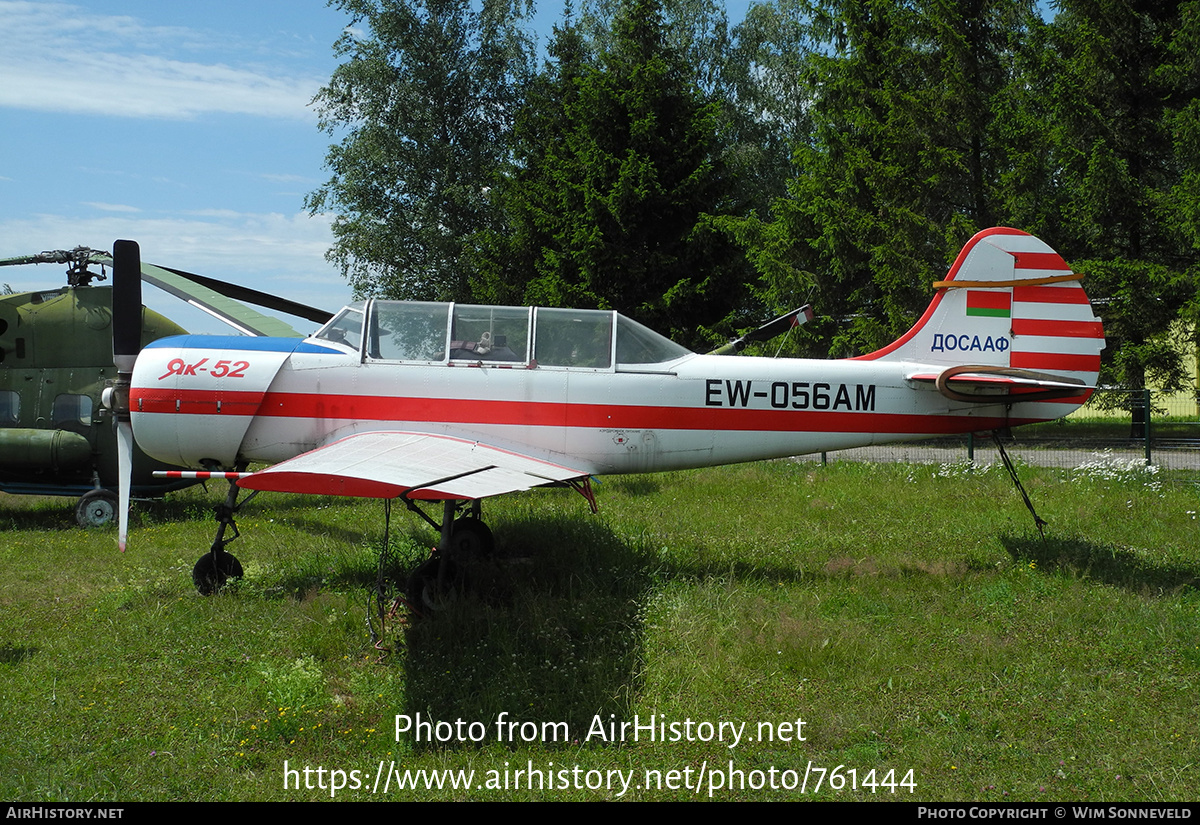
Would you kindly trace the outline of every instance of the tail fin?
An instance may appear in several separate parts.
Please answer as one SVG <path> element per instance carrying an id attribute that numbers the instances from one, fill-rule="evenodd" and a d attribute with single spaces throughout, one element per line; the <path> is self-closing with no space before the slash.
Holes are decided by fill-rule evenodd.
<path id="1" fill-rule="evenodd" d="M 1082 395 L 1081 402 L 1096 385 L 1104 341 L 1103 325 L 1094 315 L 1079 278 L 1053 249 L 1029 234 L 1009 228 L 994 228 L 978 232 L 963 248 L 945 280 L 934 283 L 937 293 L 921 319 L 896 342 L 861 359 L 913 362 L 916 371 L 909 379 L 934 382 L 944 395 L 957 400 L 997 401 L 997 396 L 1022 396 L 1021 400 Z"/>

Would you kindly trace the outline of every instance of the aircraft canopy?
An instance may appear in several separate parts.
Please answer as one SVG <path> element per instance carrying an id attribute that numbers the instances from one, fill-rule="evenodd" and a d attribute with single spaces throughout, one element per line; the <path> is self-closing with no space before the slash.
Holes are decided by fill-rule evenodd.
<path id="1" fill-rule="evenodd" d="M 314 336 L 355 348 L 366 361 L 405 361 L 425 364 L 459 362 L 606 370 L 674 362 L 692 352 L 641 324 L 613 311 L 476 305 L 436 302 L 415 302 L 373 299 L 348 305 Z"/>

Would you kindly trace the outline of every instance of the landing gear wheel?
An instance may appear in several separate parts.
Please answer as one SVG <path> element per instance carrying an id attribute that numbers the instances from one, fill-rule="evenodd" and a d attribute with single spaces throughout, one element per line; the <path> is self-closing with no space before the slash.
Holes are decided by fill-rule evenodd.
<path id="1" fill-rule="evenodd" d="M 451 535 L 449 552 L 452 558 L 466 561 L 489 558 L 494 550 L 494 539 L 491 531 L 480 519 L 470 516 L 465 516 L 454 522 Z"/>
<path id="2" fill-rule="evenodd" d="M 118 508 L 118 497 L 116 493 L 106 489 L 94 489 L 85 494 L 78 500 L 75 510 L 75 515 L 78 525 L 82 527 L 102 527 L 108 525 L 115 519 Z"/>
<path id="3" fill-rule="evenodd" d="M 212 595 L 225 585 L 229 578 L 241 578 L 243 574 L 243 569 L 239 561 L 231 554 L 224 552 L 217 553 L 215 561 L 213 552 L 209 552 L 200 558 L 193 569 L 193 582 L 198 592 L 205 596 Z"/>
<path id="4" fill-rule="evenodd" d="M 409 604 L 420 612 L 435 612 L 442 609 L 453 601 L 457 576 L 457 568 L 452 560 L 446 559 L 442 580 L 439 585 L 439 573 L 443 560 L 435 555 L 422 563 L 409 577 L 406 592 Z"/>

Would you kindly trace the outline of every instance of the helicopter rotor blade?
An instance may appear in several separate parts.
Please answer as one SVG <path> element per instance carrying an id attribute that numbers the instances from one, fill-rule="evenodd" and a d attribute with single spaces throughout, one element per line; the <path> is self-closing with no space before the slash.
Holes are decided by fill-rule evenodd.
<path id="1" fill-rule="evenodd" d="M 114 243 L 113 254 L 113 353 L 118 375 L 107 400 L 116 420 L 119 472 L 119 520 L 118 539 L 120 550 L 124 552 L 127 541 L 130 491 L 131 487 L 134 440 L 132 429 L 129 397 L 133 368 L 141 348 L 142 327 L 141 277 L 140 248 L 135 241 L 119 240 Z"/>
<path id="2" fill-rule="evenodd" d="M 274 310 L 321 324 L 328 322 L 333 317 L 330 312 L 246 287 L 170 267 L 159 266 L 159 268 L 232 299 Z"/>
<path id="3" fill-rule="evenodd" d="M 783 333 L 796 326 L 803 324 L 813 319 L 813 313 L 811 305 L 804 305 L 767 323 L 739 339 L 744 343 L 767 341 Z"/>

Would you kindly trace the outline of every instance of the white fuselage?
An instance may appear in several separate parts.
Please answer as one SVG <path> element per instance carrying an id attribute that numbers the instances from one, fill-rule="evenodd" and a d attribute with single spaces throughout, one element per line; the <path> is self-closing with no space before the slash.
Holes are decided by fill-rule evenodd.
<path id="1" fill-rule="evenodd" d="M 277 463 L 356 433 L 394 430 L 456 436 L 598 474 L 648 472 L 756 460 L 1048 420 L 1062 416 L 1079 404 L 1077 400 L 985 404 L 954 401 L 908 378 L 921 366 L 901 361 L 773 359 L 732 356 L 687 355 L 666 363 L 600 369 L 471 363 L 401 363 L 371 360 L 350 347 L 326 341 L 189 337 L 162 341 L 140 355 L 133 383 L 134 432 L 144 451 L 162 460 L 187 466 L 231 467 L 244 462 Z"/>

